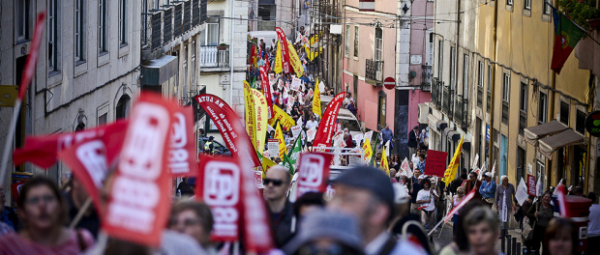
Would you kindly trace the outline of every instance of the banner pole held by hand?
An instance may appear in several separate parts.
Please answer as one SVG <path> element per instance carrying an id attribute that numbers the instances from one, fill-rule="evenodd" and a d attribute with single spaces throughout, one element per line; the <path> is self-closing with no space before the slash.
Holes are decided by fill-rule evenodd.
<path id="1" fill-rule="evenodd" d="M 91 197 L 88 197 L 86 201 L 84 203 L 79 209 L 78 213 L 69 226 L 70 228 L 74 228 L 79 222 L 83 216 L 90 206 L 92 201 Z"/>

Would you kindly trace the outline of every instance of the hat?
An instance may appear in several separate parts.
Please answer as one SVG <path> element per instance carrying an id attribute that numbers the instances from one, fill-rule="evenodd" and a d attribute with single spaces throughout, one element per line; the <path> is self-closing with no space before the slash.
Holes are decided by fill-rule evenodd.
<path id="1" fill-rule="evenodd" d="M 390 178 L 381 170 L 373 167 L 359 166 L 344 172 L 332 183 L 346 185 L 355 188 L 364 189 L 370 191 L 378 198 L 387 204 L 393 210 L 394 196 L 394 190 L 390 181 Z"/>
<path id="2" fill-rule="evenodd" d="M 349 215 L 338 212 L 321 210 L 309 213 L 301 224 L 300 232 L 282 248 L 286 254 L 294 254 L 300 247 L 309 242 L 324 238 L 330 238 L 344 245 L 357 250 L 362 250 L 361 245 L 361 236 L 359 228 L 355 218 Z"/>
<path id="3" fill-rule="evenodd" d="M 209 139 L 214 139 L 214 136 L 209 136 L 208 139 L 211 140 Z"/>
<path id="4" fill-rule="evenodd" d="M 492 177 L 492 174 L 488 172 L 487 172 L 483 174 L 485 175 L 483 176 L 488 177 Z"/>

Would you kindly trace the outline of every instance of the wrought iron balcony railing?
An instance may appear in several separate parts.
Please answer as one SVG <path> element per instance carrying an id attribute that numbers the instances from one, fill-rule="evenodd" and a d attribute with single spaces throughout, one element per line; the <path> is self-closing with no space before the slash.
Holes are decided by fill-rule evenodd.
<path id="1" fill-rule="evenodd" d="M 423 65 L 422 68 L 422 90 L 427 91 L 431 91 L 432 81 L 432 66 L 427 65 Z"/>
<path id="2" fill-rule="evenodd" d="M 383 78 L 382 71 L 383 73 L 383 61 L 375 61 L 371 59 L 367 59 L 365 64 L 366 72 L 365 78 L 368 80 L 374 81 L 375 82 L 379 85 L 381 85 Z"/>

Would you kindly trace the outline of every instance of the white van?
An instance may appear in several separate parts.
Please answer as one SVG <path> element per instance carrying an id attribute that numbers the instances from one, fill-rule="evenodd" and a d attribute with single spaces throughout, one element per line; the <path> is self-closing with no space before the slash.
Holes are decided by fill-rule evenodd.
<path id="1" fill-rule="evenodd" d="M 348 110 L 344 108 L 340 107 L 339 113 L 338 114 L 337 123 L 341 123 L 342 129 L 348 128 L 353 138 L 356 134 L 360 134 L 364 135 L 364 133 L 361 125 L 354 114 Z M 331 96 L 321 95 L 321 108 L 323 112 L 325 111 L 327 106 L 333 99 Z M 360 140 L 355 142 L 360 143 Z"/>

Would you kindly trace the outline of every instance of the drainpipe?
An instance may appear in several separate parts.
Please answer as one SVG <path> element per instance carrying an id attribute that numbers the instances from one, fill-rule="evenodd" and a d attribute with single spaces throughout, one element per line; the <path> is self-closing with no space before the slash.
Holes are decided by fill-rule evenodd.
<path id="1" fill-rule="evenodd" d="M 234 8 L 235 10 L 235 4 L 236 0 L 232 0 L 231 3 L 232 6 L 231 11 L 231 34 L 229 50 L 230 60 L 230 78 L 229 99 L 229 104 L 233 106 L 233 84 L 234 68 L 233 55 L 234 33 L 235 13 Z M 235 105 L 234 108 L 235 110 Z"/>
<path id="2" fill-rule="evenodd" d="M 402 1 L 398 0 L 397 10 L 396 29 L 396 51 L 395 49 L 396 55 L 395 65 L 396 67 L 396 79 L 397 85 L 395 86 L 398 86 L 401 80 L 400 79 L 400 64 L 399 66 L 400 56 L 399 58 L 400 53 L 401 43 L 400 44 L 401 36 L 400 37 L 401 29 L 401 20 L 402 16 L 400 15 L 402 10 L 401 11 Z"/>
<path id="3" fill-rule="evenodd" d="M 456 37 L 457 35 L 456 41 L 455 54 L 454 83 L 452 88 L 452 83 L 451 85 L 451 89 L 455 90 L 453 91 L 455 92 L 451 93 L 451 98 L 454 97 L 454 100 L 452 100 L 452 104 L 454 109 L 452 115 L 455 116 L 456 112 L 456 98 L 458 94 L 457 88 L 458 78 L 458 74 L 460 55 L 459 57 L 460 39 L 460 28 L 461 18 L 460 20 L 461 14 L 461 1 L 457 1 L 457 18 Z"/>

